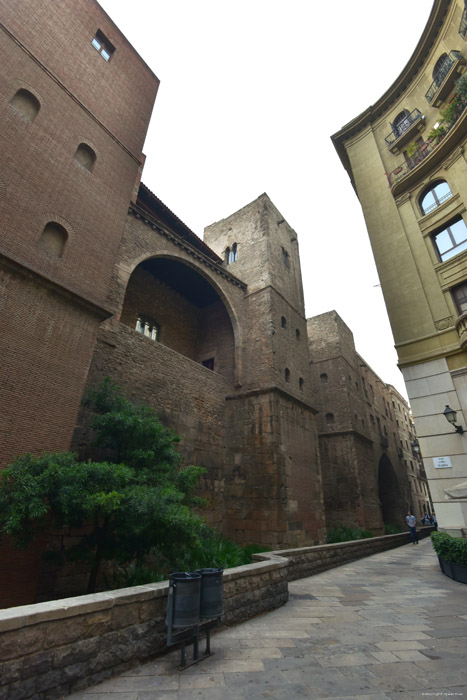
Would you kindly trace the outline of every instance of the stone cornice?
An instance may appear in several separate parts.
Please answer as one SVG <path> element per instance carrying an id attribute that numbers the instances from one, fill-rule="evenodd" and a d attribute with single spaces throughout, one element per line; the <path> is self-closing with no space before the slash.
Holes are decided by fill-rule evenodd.
<path id="1" fill-rule="evenodd" d="M 246 284 L 224 269 L 221 265 L 214 262 L 206 255 L 189 243 L 180 235 L 163 226 L 145 210 L 137 205 L 132 203 L 127 211 L 137 219 L 141 220 L 176 246 L 182 249 L 200 263 L 225 279 L 229 282 L 245 291 L 248 288 Z"/>
<path id="2" fill-rule="evenodd" d="M 439 34 L 449 9 L 454 0 L 435 0 L 427 23 L 420 39 L 411 57 L 399 76 L 390 87 L 375 104 L 368 108 L 331 137 L 342 163 L 348 172 L 352 179 L 350 163 L 344 146 L 344 142 L 357 134 L 383 115 L 406 90 L 423 68 L 433 46 Z"/>
<path id="3" fill-rule="evenodd" d="M 254 389 L 235 394 L 226 395 L 226 400 L 235 400 L 242 399 L 269 393 L 276 393 L 301 406 L 315 415 L 319 412 L 308 403 L 301 399 L 275 385 Z"/>

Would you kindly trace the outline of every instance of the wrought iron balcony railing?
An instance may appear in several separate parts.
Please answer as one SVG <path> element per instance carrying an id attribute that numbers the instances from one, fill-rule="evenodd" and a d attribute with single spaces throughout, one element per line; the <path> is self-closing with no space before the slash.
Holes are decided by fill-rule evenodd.
<path id="1" fill-rule="evenodd" d="M 452 50 L 446 57 L 446 59 L 435 75 L 433 82 L 425 96 L 430 105 L 433 101 L 436 94 L 442 85 L 454 64 L 459 61 L 463 60 L 462 54 L 456 50 Z"/>
<path id="2" fill-rule="evenodd" d="M 393 125 L 392 132 L 384 139 L 389 149 L 391 148 L 397 140 L 399 140 L 401 136 L 405 134 L 415 122 L 419 121 L 423 116 L 418 109 L 415 109 L 401 121 L 397 125 Z"/>
<path id="3" fill-rule="evenodd" d="M 398 182 L 405 177 L 425 159 L 439 145 L 434 139 L 423 143 L 412 157 L 408 157 L 402 162 L 391 172 L 386 174 L 388 178 L 389 186 L 392 188 L 394 184 Z M 456 113 L 452 122 L 444 127 L 445 130 L 441 138 L 445 138 L 449 132 L 454 126 L 467 107 L 467 102 L 459 102 L 457 115 Z"/>

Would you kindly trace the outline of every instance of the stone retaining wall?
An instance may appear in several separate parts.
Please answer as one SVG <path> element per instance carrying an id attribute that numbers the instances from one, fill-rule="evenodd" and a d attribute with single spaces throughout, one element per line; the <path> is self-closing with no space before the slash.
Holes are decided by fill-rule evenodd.
<path id="1" fill-rule="evenodd" d="M 49 700 L 98 683 L 166 650 L 166 636 L 165 617 L 167 605 L 168 583 L 162 582 L 90 595 L 0 610 L 0 700 Z M 225 625 L 237 624 L 258 614 L 281 606 L 288 600 L 288 581 L 307 576 L 409 542 L 408 533 L 365 540 L 255 555 L 261 561 L 224 572 Z M 423 528 L 421 536 L 427 536 L 432 528 Z"/>

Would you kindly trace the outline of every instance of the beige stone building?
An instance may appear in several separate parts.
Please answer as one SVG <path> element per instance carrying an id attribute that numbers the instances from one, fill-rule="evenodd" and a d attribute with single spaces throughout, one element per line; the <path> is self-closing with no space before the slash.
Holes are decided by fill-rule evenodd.
<path id="1" fill-rule="evenodd" d="M 463 432 L 466 427 L 467 395 L 467 172 L 465 149 L 467 137 L 467 10 L 462 0 L 435 0 L 426 27 L 405 69 L 379 100 L 334 135 L 333 141 L 362 206 L 392 328 L 400 366 L 404 376 L 436 513 L 441 527 L 453 534 L 467 536 L 467 434 Z M 444 414 L 446 405 L 458 412 L 449 424 Z"/>

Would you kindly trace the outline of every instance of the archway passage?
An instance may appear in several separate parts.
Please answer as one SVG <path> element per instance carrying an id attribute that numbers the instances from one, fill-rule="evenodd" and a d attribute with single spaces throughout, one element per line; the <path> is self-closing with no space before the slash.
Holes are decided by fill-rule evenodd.
<path id="1" fill-rule="evenodd" d="M 234 373 L 234 336 L 230 318 L 223 302 L 214 287 L 198 272 L 184 263 L 173 259 L 163 258 L 151 258 L 140 264 L 133 272 L 128 283 L 121 318 L 121 322 L 152 340 L 160 343 L 220 374 L 229 381 L 233 381 Z"/>
<path id="2" fill-rule="evenodd" d="M 404 514 L 402 511 L 405 506 L 402 500 L 399 486 L 395 472 L 391 462 L 387 455 L 383 454 L 379 460 L 378 471 L 378 492 L 381 505 L 383 523 L 386 524 L 400 525 Z"/>

